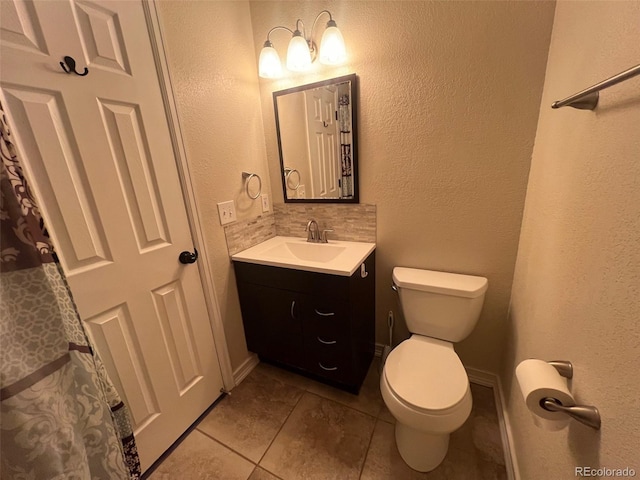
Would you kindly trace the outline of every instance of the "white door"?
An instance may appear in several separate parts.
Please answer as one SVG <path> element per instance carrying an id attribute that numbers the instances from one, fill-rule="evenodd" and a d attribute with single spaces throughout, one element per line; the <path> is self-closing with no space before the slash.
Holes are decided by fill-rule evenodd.
<path id="1" fill-rule="evenodd" d="M 310 168 L 311 176 L 312 198 L 340 198 L 339 179 L 341 175 L 338 151 L 338 134 L 336 115 L 336 88 L 331 86 L 305 91 L 306 103 Z"/>
<path id="2" fill-rule="evenodd" d="M 148 468 L 220 394 L 222 378 L 197 265 L 178 262 L 180 252 L 194 249 L 143 8 L 139 1 L 46 1 L 1 0 L 1 91 L 28 174 L 33 184 L 81 315 L 112 378 L 130 409 L 143 470 Z M 59 63 L 66 56 L 74 57 L 80 74 L 88 67 L 88 75 L 65 74 Z"/>

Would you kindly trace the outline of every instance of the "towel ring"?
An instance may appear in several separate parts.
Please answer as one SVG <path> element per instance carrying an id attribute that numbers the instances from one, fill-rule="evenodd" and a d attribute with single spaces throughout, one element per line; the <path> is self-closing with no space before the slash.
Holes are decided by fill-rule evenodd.
<path id="1" fill-rule="evenodd" d="M 254 173 L 242 172 L 242 176 L 245 181 L 245 187 L 247 195 L 252 199 L 257 199 L 261 194 L 262 183 L 260 176 Z M 253 178 L 257 178 L 259 183 L 258 191 L 255 196 L 252 196 L 249 189 L 250 183 Z"/>
<path id="2" fill-rule="evenodd" d="M 286 167 L 285 166 L 284 172 L 285 170 L 285 182 L 287 187 L 291 190 L 297 190 L 300 185 L 301 178 L 299 173 L 298 170 Z M 297 184 L 295 186 L 291 186 L 289 181 L 291 176 L 294 172 L 297 174 L 298 178 Z"/>

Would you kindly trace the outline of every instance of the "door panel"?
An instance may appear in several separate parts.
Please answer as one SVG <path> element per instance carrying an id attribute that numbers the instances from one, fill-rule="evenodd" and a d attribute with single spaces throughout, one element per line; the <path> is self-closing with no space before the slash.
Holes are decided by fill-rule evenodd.
<path id="1" fill-rule="evenodd" d="M 180 252 L 194 247 L 142 3 L 133 1 L 63 2 L 41 1 L 32 2 L 2 1 L 2 65 L 1 90 L 13 124 L 16 142 L 33 185 L 81 316 L 113 380 L 131 410 L 143 470 L 150 466 L 220 394 L 222 379 L 198 267 L 177 262 Z M 75 58 L 78 70 L 89 69 L 87 77 L 63 73 L 59 63 L 66 54 Z"/>
<path id="2" fill-rule="evenodd" d="M 304 92 L 307 112 L 307 126 L 310 157 L 310 164 L 312 197 L 329 198 L 340 198 L 340 193 L 338 178 L 340 177 L 338 155 L 336 111 L 336 91 L 334 87 L 328 86 Z"/>
<path id="3" fill-rule="evenodd" d="M 3 43 L 19 49 L 29 50 L 39 53 L 47 54 L 48 52 L 45 45 L 43 33 L 32 2 L 22 0 L 4 1 L 0 3 L 0 17 L 2 17 L 1 38 Z"/>
<path id="4" fill-rule="evenodd" d="M 131 74 L 121 25 L 117 13 L 107 8 L 86 2 L 76 2 L 77 18 L 83 44 L 89 62 L 95 67 L 102 67 L 117 73 Z"/>
<path id="5" fill-rule="evenodd" d="M 158 186 L 153 164 L 150 160 L 149 142 L 144 132 L 139 106 L 119 104 L 99 99 L 99 104 L 113 159 L 117 170 L 120 183 L 128 209 L 130 219 L 140 252 L 153 247 L 169 244 L 166 221 L 162 212 Z"/>
<path id="6" fill-rule="evenodd" d="M 194 335 L 187 313 L 184 296 L 179 283 L 175 282 L 153 291 L 155 305 L 160 321 L 164 340 L 169 356 L 177 390 L 182 394 L 197 378 L 201 377 L 201 369 L 199 365 L 194 339 Z"/>
<path id="7" fill-rule="evenodd" d="M 143 424 L 159 413 L 158 403 L 147 375 L 143 359 L 139 356 L 140 348 L 132 324 L 131 316 L 128 312 L 126 305 L 122 305 L 86 320 L 96 347 L 103 357 L 107 369 L 112 373 L 111 378 L 119 392 L 123 392 L 123 400 L 128 405 L 134 424 L 139 425 Z"/>
<path id="8" fill-rule="evenodd" d="M 73 274 L 77 269 L 109 263 L 111 259 L 105 237 L 104 229 L 100 220 L 74 136 L 69 134 L 68 127 L 70 123 L 60 94 L 35 89 L 8 88 L 4 89 L 7 106 L 16 124 L 29 127 L 20 131 L 20 136 L 24 136 L 24 152 L 33 168 L 43 173 L 41 189 L 45 197 L 56 201 L 46 202 L 46 209 L 60 227 L 55 229 L 61 243 L 68 245 L 65 254 L 66 268 L 67 274 Z M 56 189 L 65 194 L 56 196 L 53 193 L 54 184 Z"/>

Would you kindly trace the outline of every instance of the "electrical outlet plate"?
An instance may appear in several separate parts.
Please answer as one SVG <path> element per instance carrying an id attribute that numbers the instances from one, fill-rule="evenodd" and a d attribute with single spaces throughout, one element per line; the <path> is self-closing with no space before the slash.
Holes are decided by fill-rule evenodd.
<path id="1" fill-rule="evenodd" d="M 221 225 L 225 225 L 232 222 L 236 221 L 236 216 L 235 205 L 233 200 L 229 201 L 223 202 L 217 204 L 219 215 Z"/>
<path id="2" fill-rule="evenodd" d="M 299 185 L 297 189 L 296 190 L 297 194 L 297 198 L 306 198 L 305 185 Z"/>
<path id="3" fill-rule="evenodd" d="M 270 211 L 270 205 L 268 193 L 267 195 L 266 193 L 261 195 L 262 208 L 262 212 L 264 213 Z"/>

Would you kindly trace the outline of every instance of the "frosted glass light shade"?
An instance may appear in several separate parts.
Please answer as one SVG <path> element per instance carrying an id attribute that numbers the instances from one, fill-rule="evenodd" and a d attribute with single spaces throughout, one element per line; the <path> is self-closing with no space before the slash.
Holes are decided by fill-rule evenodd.
<path id="1" fill-rule="evenodd" d="M 269 43 L 269 47 L 266 43 L 260 54 L 259 61 L 259 76 L 265 78 L 279 78 L 282 74 L 282 68 L 280 59 L 278 54 L 274 47 Z"/>
<path id="2" fill-rule="evenodd" d="M 338 65 L 344 63 L 346 60 L 346 50 L 343 37 L 340 31 L 333 20 L 331 20 L 327 23 L 327 27 L 322 36 L 319 54 L 319 60 L 322 64 L 329 65 Z"/>
<path id="3" fill-rule="evenodd" d="M 286 65 L 288 70 L 295 71 L 303 71 L 308 70 L 311 66 L 311 56 L 309 47 L 307 42 L 297 29 L 288 46 Z"/>

